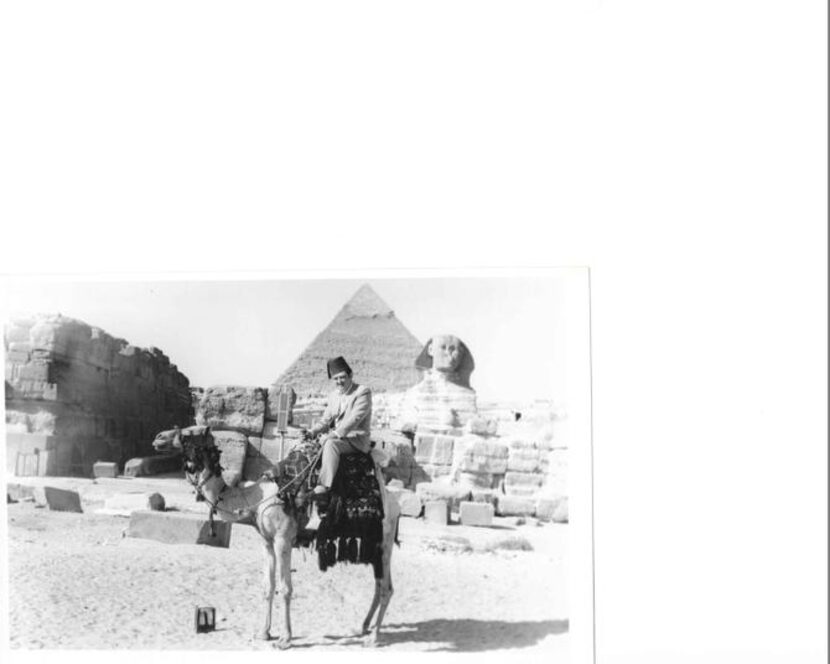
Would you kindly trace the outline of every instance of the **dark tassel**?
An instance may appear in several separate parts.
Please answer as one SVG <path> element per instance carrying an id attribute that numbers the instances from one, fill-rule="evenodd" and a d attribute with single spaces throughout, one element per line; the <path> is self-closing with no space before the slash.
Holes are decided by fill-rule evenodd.
<path id="1" fill-rule="evenodd" d="M 330 566 L 334 565 L 337 561 L 336 548 L 335 542 L 332 540 L 326 544 L 325 551 L 327 565 Z"/>
<path id="2" fill-rule="evenodd" d="M 358 561 L 358 540 L 353 537 L 348 540 L 348 561 L 355 563 Z"/>
<path id="3" fill-rule="evenodd" d="M 364 536 L 361 543 L 361 553 L 360 562 L 365 563 L 370 563 L 373 561 L 376 548 L 376 542 L 372 539 Z"/>
<path id="4" fill-rule="evenodd" d="M 338 551 L 337 556 L 337 561 L 342 562 L 348 560 L 348 548 L 347 539 L 341 536 L 338 540 L 337 547 Z"/>
<path id="5" fill-rule="evenodd" d="M 317 552 L 318 556 L 318 564 L 320 571 L 325 572 L 327 568 L 327 564 L 324 547 L 318 546 Z"/>

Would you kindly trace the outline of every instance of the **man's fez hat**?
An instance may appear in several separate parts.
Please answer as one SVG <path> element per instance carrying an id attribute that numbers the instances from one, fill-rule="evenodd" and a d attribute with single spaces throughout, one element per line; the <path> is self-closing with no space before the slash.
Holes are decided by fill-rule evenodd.
<path id="1" fill-rule="evenodd" d="M 348 364 L 342 356 L 338 356 L 338 357 L 328 360 L 327 364 L 328 378 L 331 379 L 335 375 L 344 371 L 351 374 L 351 369 Z"/>

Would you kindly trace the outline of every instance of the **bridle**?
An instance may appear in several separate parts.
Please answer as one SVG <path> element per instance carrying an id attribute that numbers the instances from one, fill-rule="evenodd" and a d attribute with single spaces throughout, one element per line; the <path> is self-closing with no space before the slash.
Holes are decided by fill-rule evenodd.
<path id="1" fill-rule="evenodd" d="M 194 489 L 198 497 L 210 506 L 209 519 L 211 538 L 216 536 L 214 521 L 217 512 L 239 517 L 239 515 L 229 510 L 222 508 L 219 504 L 228 485 L 223 486 L 216 499 L 212 501 L 204 494 L 203 487 L 212 477 L 220 477 L 223 469 L 219 461 L 222 452 L 213 445 L 209 444 L 206 433 L 203 437 L 196 438 L 188 436 L 184 441 L 177 433 L 177 441 L 183 451 L 183 468 L 187 481 Z M 193 476 L 202 475 L 201 479 L 192 480 Z"/>

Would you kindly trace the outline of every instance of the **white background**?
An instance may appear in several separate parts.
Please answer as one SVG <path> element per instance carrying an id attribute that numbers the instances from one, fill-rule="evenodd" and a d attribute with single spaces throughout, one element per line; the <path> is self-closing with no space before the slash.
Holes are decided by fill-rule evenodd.
<path id="1" fill-rule="evenodd" d="M 154 272 L 310 268 L 376 268 L 588 265 L 592 268 L 597 630 L 597 662 L 820 662 L 826 660 L 827 580 L 826 293 L 826 4 L 817 0 L 521 2 L 212 2 L 6 2 L 0 17 L 3 238 L 4 272 Z"/>

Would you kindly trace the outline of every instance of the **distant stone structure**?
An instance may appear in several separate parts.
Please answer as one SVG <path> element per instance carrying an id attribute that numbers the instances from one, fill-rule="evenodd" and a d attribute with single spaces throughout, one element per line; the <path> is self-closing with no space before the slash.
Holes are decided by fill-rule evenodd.
<path id="1" fill-rule="evenodd" d="M 475 367 L 473 357 L 466 345 L 454 335 L 438 335 L 429 340 L 415 361 L 415 366 L 424 373 L 420 382 L 407 391 L 402 404 L 400 416 L 401 422 L 416 426 L 420 430 L 428 428 L 434 431 L 462 427 L 477 413 L 475 392 L 470 386 L 470 376 Z"/>
<path id="2" fill-rule="evenodd" d="M 152 441 L 157 431 L 177 425 L 187 426 L 193 419 L 188 380 L 158 348 L 141 349 L 81 321 L 59 315 L 38 315 L 10 321 L 5 328 L 4 341 L 6 353 L 5 373 L 6 441 L 7 467 L 14 473 L 20 452 L 28 474 L 92 476 L 93 464 L 98 461 L 117 462 L 122 469 L 126 459 L 153 452 Z"/>
<path id="3" fill-rule="evenodd" d="M 311 343 L 294 363 L 275 381 L 271 390 L 275 391 L 282 386 L 290 386 L 297 392 L 299 402 L 328 394 L 332 388 L 326 374 L 326 361 L 333 357 L 342 356 L 346 358 L 354 373 L 357 382 L 370 386 L 374 394 L 389 392 L 402 392 L 419 382 L 419 373 L 411 361 L 421 349 L 421 344 L 395 316 L 393 310 L 365 283 L 342 308 L 330 323 Z"/>

